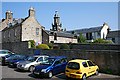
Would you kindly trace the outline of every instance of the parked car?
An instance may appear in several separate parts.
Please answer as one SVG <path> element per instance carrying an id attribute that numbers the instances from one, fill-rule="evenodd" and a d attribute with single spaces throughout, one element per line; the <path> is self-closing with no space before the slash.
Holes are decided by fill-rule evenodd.
<path id="1" fill-rule="evenodd" d="M 26 61 L 22 61 L 17 63 L 17 69 L 29 71 L 33 71 L 34 67 L 40 64 L 41 63 L 45 62 L 49 56 L 45 55 L 37 55 L 29 57 Z"/>
<path id="2" fill-rule="evenodd" d="M 5 56 L 10 54 L 14 54 L 14 53 L 8 50 L 0 50 L 0 58 L 5 57 Z"/>
<path id="3" fill-rule="evenodd" d="M 14 56 L 16 54 L 7 54 L 9 55 L 4 55 L 6 56 L 2 57 L 2 65 L 4 66 L 8 64 L 8 62 L 6 60 L 10 57 Z"/>
<path id="4" fill-rule="evenodd" d="M 49 57 L 47 61 L 47 62 L 39 64 L 41 65 L 36 66 L 34 70 L 33 69 L 33 74 L 40 77 L 49 77 L 50 78 L 54 75 L 65 71 L 65 69 L 67 62 L 67 58 L 64 56 L 52 56 L 54 57 Z"/>
<path id="5" fill-rule="evenodd" d="M 87 77 L 93 75 L 94 74 L 98 74 L 99 69 L 97 65 L 95 65 L 92 61 L 88 60 L 76 59 L 74 60 L 70 60 L 67 65 L 66 68 L 65 72 L 66 78 L 74 78 L 79 79 L 86 80 Z"/>
<path id="6" fill-rule="evenodd" d="M 17 67 L 17 62 L 19 61 L 23 61 L 29 56 L 27 55 L 17 54 L 12 56 L 7 59 L 6 58 L 6 62 L 8 62 L 8 66 L 11 67 Z"/>

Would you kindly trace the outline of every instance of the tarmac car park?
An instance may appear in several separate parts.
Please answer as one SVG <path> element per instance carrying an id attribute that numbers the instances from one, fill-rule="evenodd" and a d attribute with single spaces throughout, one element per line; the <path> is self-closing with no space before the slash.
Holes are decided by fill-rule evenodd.
<path id="1" fill-rule="evenodd" d="M 8 78 L 5 80 L 9 79 L 8 80 L 11 78 L 13 78 L 13 80 L 20 79 L 29 79 L 27 80 L 31 79 L 35 80 L 33 79 L 38 79 L 42 80 L 40 79 L 47 80 L 51 80 L 49 79 L 45 77 L 45 78 L 36 77 L 35 75 L 37 74 L 33 75 L 35 73 L 35 69 L 33 72 L 34 73 L 26 72 L 25 70 L 25 72 L 21 70 L 19 70 L 16 68 L 10 68 L 6 66 L 1 66 L 0 64 L 0 66 L 2 70 L 2 78 Z M 107 77 L 107 80 L 111 79 L 114 80 L 119 80 L 120 78 L 120 76 L 105 74 L 99 73 L 99 75 L 95 76 L 97 75 L 93 76 L 90 77 L 86 79 L 88 80 L 96 80 L 97 79 L 102 80 L 106 80 Z M 64 74 L 64 69 L 63 69 L 62 74 L 60 70 L 60 72 L 56 69 L 55 73 L 56 72 L 58 71 L 58 73 L 54 75 L 54 71 L 51 76 L 49 73 L 49 76 L 46 77 L 52 77 L 51 79 L 54 80 L 65 80 L 67 78 L 65 72 Z M 45 64 L 39 64 L 38 67 L 36 65 L 36 69 L 38 69 L 44 73 L 45 71 L 46 73 L 48 68 L 48 72 L 50 70 L 50 66 L 44 67 L 41 65 L 47 65 Z M 55 65 L 55 61 L 56 61 L 60 59 L 57 59 L 58 57 L 61 58 L 58 56 L 56 56 L 56 59 L 54 62 L 53 60 L 53 64 Z M 66 59 L 64 63 L 65 63 L 66 66 Z M 62 68 L 65 68 L 63 67 L 62 65 Z M 48 62 L 43 62 L 46 63 Z M 41 69 L 43 70 L 40 70 Z"/>

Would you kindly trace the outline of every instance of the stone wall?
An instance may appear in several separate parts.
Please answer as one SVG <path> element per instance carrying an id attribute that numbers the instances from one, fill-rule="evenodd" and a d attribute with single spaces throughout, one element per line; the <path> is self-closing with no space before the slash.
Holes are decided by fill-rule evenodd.
<path id="1" fill-rule="evenodd" d="M 79 48 L 77 49 L 61 50 L 60 49 L 46 50 L 41 50 L 41 52 L 39 53 L 48 55 L 53 56 L 60 56 L 58 55 L 67 56 L 69 61 L 70 59 L 74 58 L 89 59 L 96 63 L 99 66 L 100 70 L 100 71 L 105 72 L 107 71 L 113 74 L 117 74 L 117 75 L 119 74 L 120 76 L 120 52 L 119 45 L 109 45 L 111 44 L 107 45 L 108 44 L 100 45 L 101 44 L 95 45 L 95 44 L 91 46 L 90 44 L 79 45 L 79 47 L 76 43 L 76 45 L 74 45 L 74 47 L 78 47 Z M 12 43 L 6 43 L 2 44 L 2 48 L 5 49 L 11 50 L 11 51 L 15 53 L 30 54 L 34 54 L 35 50 L 36 49 L 28 49 L 28 42 L 16 42 Z M 104 48 L 105 47 L 107 48 Z"/>
<path id="2" fill-rule="evenodd" d="M 70 49 L 74 49 L 87 50 L 120 50 L 120 45 L 116 44 L 92 44 L 94 43 L 88 44 L 77 44 L 73 43 L 71 44 L 67 44 L 72 48 Z M 57 46 L 62 45 L 60 44 L 54 44 Z"/>
<path id="3" fill-rule="evenodd" d="M 16 26 L 5 29 L 2 31 L 2 41 L 5 42 L 20 42 L 21 36 L 21 24 L 17 24 Z"/>
<path id="4" fill-rule="evenodd" d="M 120 75 L 120 51 L 115 51 L 111 50 L 113 51 L 107 50 L 108 51 L 104 50 L 41 50 L 41 52 L 39 53 L 48 55 L 53 56 L 67 56 L 68 60 L 72 59 L 73 58 L 88 59 L 90 59 L 91 60 L 99 66 L 101 72 L 108 72 L 112 74 L 115 74 Z M 33 52 L 35 51 L 30 50 Z"/>
<path id="5" fill-rule="evenodd" d="M 27 53 L 28 54 L 29 53 L 28 46 L 28 42 L 26 41 L 24 42 L 13 42 L 9 43 L 11 42 L 7 43 L 2 43 L 2 49 L 6 49 L 11 51 L 15 53 L 21 53 L 26 54 Z"/>

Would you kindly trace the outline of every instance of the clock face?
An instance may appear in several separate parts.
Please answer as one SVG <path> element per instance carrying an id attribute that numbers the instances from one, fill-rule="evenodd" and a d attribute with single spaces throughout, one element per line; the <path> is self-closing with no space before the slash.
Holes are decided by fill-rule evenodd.
<path id="1" fill-rule="evenodd" d="M 8 16 L 8 19 L 11 19 L 10 13 Z"/>

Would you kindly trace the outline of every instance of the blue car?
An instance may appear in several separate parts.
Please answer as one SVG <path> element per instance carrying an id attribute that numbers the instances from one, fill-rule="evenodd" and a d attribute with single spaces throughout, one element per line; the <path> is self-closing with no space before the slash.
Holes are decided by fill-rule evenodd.
<path id="1" fill-rule="evenodd" d="M 40 77 L 45 77 L 52 78 L 53 75 L 58 74 L 62 72 L 65 72 L 65 70 L 67 63 L 67 58 L 64 56 L 52 56 L 54 57 L 49 57 L 47 61 L 35 67 L 34 71 L 33 69 L 33 74 Z"/>
<path id="2" fill-rule="evenodd" d="M 10 57 L 6 60 L 8 62 L 8 66 L 11 67 L 17 67 L 17 62 L 19 61 L 23 61 L 27 59 L 28 55 L 25 55 L 18 54 L 14 55 Z"/>
<path id="3" fill-rule="evenodd" d="M 7 54 L 9 55 L 4 55 L 6 56 L 2 57 L 2 65 L 7 65 L 8 63 L 7 59 L 15 55 L 16 54 Z"/>

